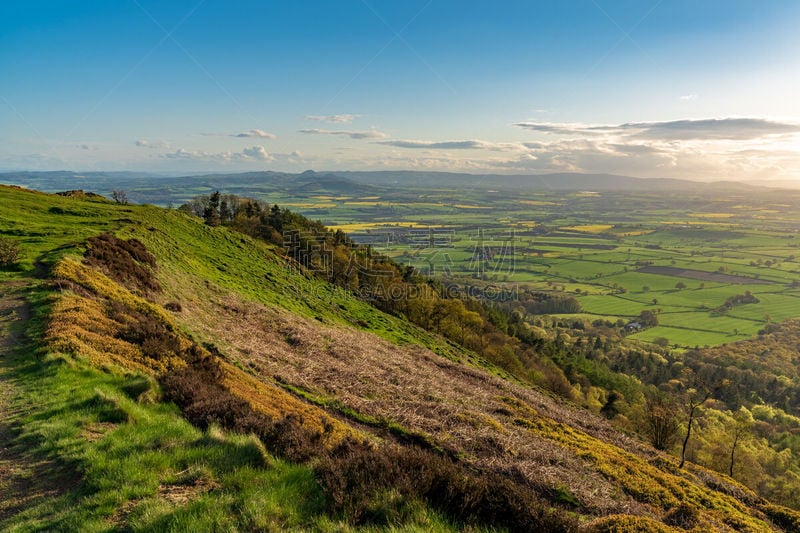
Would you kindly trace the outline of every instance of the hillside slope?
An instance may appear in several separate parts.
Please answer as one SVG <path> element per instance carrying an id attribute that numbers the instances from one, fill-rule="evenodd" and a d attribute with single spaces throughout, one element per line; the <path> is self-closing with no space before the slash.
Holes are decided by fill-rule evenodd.
<path id="1" fill-rule="evenodd" d="M 21 243 L 25 256 L 20 266 L 0 272 L 3 284 L 25 282 L 34 309 L 28 350 L 4 348 L 3 363 L 30 412 L 8 413 L 10 444 L 29 442 L 40 456 L 69 466 L 76 485 L 42 497 L 42 504 L 21 503 L 8 517 L 0 513 L 0 527 L 65 527 L 69 524 L 95 530 L 191 524 L 236 529 L 293 528 L 332 529 L 385 524 L 420 529 L 447 529 L 464 525 L 514 527 L 513 504 L 534 523 L 553 529 L 622 530 L 775 531 L 800 525 L 798 514 L 770 504 L 727 477 L 693 466 L 679 471 L 676 460 L 618 432 L 603 419 L 539 391 L 518 384 L 506 374 L 472 354 L 294 268 L 274 248 L 222 228 L 211 228 L 184 214 L 148 206 L 118 206 L 85 195 L 53 196 L 0 186 L 0 233 Z M 339 474 L 352 472 L 360 456 L 348 447 L 407 460 L 410 449 L 419 449 L 429 463 L 413 462 L 445 485 L 450 499 L 397 484 L 372 487 L 362 503 L 340 498 L 331 487 L 354 489 Z M 224 413 L 201 409 L 198 393 L 182 385 L 206 375 L 214 392 L 230 401 Z M 139 475 L 115 487 L 113 470 L 131 472 L 118 462 L 126 453 L 139 458 Z M 201 428 L 190 427 L 161 394 L 182 406 L 184 416 Z M 492 502 L 490 488 L 503 486 L 511 494 Z M 225 447 L 240 450 L 227 461 L 219 455 Z M 256 435 L 248 438 L 227 433 L 218 426 Z M 461 472 L 457 483 L 440 472 Z M 305 497 L 293 500 L 287 490 L 302 492 Z M 481 476 L 496 484 L 477 487 Z"/>

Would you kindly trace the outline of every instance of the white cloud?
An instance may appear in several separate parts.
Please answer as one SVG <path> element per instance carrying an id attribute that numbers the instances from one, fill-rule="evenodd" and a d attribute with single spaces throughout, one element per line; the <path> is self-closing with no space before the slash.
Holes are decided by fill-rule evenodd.
<path id="1" fill-rule="evenodd" d="M 259 129 L 253 129 L 246 132 L 242 132 L 237 134 L 232 134 L 231 136 L 239 138 L 264 138 L 268 139 L 273 140 L 277 138 L 277 136 Z"/>
<path id="2" fill-rule="evenodd" d="M 159 140 L 155 141 L 151 141 L 146 139 L 140 139 L 135 141 L 135 145 L 139 147 L 154 149 L 158 149 L 163 150 L 171 148 L 170 144 L 164 141 Z"/>
<path id="3" fill-rule="evenodd" d="M 247 131 L 236 133 L 205 132 L 200 133 L 202 136 L 219 137 L 250 138 L 260 138 L 272 140 L 277 139 L 277 135 L 265 131 L 260 129 L 252 129 Z"/>
<path id="4" fill-rule="evenodd" d="M 565 135 L 598 135 L 613 128 L 612 126 L 608 126 L 592 125 L 576 123 L 565 123 L 535 122 L 529 121 L 515 123 L 512 125 L 525 129 L 541 133 Z"/>
<path id="5" fill-rule="evenodd" d="M 273 159 L 266 150 L 263 146 L 254 146 L 250 148 L 246 148 L 242 150 L 242 154 L 247 157 L 263 161 L 269 161 Z"/>
<path id="6" fill-rule="evenodd" d="M 689 95 L 684 95 L 679 97 L 680 100 L 685 101 L 691 101 L 696 100 L 700 97 L 696 94 L 687 94 Z"/>
<path id="7" fill-rule="evenodd" d="M 244 162 L 273 161 L 274 159 L 263 146 L 254 146 L 249 148 L 245 148 L 240 152 L 209 152 L 201 150 L 188 150 L 180 148 L 173 152 L 162 154 L 160 156 L 167 159 L 213 161 L 222 163 L 229 162 Z"/>
<path id="8" fill-rule="evenodd" d="M 719 119 L 680 120 L 665 122 L 635 123 L 620 125 L 621 129 L 632 132 L 632 136 L 650 139 L 673 140 L 750 140 L 775 135 L 800 132 L 800 125 L 755 118 L 723 118 Z"/>
<path id="9" fill-rule="evenodd" d="M 494 142 L 475 139 L 461 140 L 381 140 L 373 144 L 399 149 L 376 160 L 372 165 L 401 168 L 402 155 L 398 150 L 409 150 L 421 153 L 424 157 L 417 159 L 409 158 L 408 166 L 467 170 L 486 169 L 509 172 L 576 172 L 621 174 L 645 177 L 668 177 L 698 180 L 789 179 L 800 176 L 800 127 L 792 122 L 762 118 L 731 118 L 694 119 L 654 122 L 641 122 L 612 125 L 533 122 L 516 123 L 518 127 L 547 135 L 553 140 L 539 140 L 528 142 Z M 448 157 L 439 157 L 436 151 L 446 151 Z M 487 152 L 482 156 L 474 155 L 481 150 Z"/>
<path id="10" fill-rule="evenodd" d="M 357 118 L 358 118 L 362 115 L 352 114 L 336 114 L 334 115 L 309 115 L 305 116 L 306 120 L 331 123 L 337 123 L 348 124 Z"/>
<path id="11" fill-rule="evenodd" d="M 352 139 L 378 139 L 387 138 L 388 134 L 375 130 L 356 131 L 344 130 L 335 130 L 313 129 L 304 129 L 299 131 L 304 134 L 327 135 L 342 136 L 346 136 Z"/>
<path id="12" fill-rule="evenodd" d="M 195 151 L 187 150 L 183 148 L 180 148 L 173 152 L 162 154 L 163 157 L 169 159 L 201 159 L 208 158 L 212 155 L 203 151 Z"/>
<path id="13" fill-rule="evenodd" d="M 560 171 L 619 174 L 643 177 L 666 177 L 696 180 L 733 180 L 790 177 L 796 176 L 796 169 L 800 163 L 800 153 L 766 148 L 759 140 L 738 142 L 733 145 L 728 141 L 715 140 L 702 142 L 658 141 L 639 139 L 622 142 L 618 139 L 601 139 L 593 138 L 575 139 L 568 138 L 547 143 L 529 144 L 530 150 L 513 158 L 488 160 L 487 164 L 508 170 L 531 172 L 556 172 Z M 742 149 L 747 146 L 763 148 Z"/>
<path id="14" fill-rule="evenodd" d="M 387 145 L 399 148 L 414 149 L 457 150 L 479 150 L 502 151 L 518 151 L 526 149 L 525 145 L 517 143 L 501 143 L 479 140 L 459 140 L 437 141 L 411 140 L 388 140 L 384 141 L 379 141 L 375 144 Z"/>
<path id="15" fill-rule="evenodd" d="M 759 118 L 714 118 L 710 119 L 688 119 L 671 121 L 628 123 L 617 125 L 589 125 L 562 123 L 519 122 L 512 125 L 525 129 L 542 133 L 565 135 L 614 135 L 625 138 L 634 138 L 671 141 L 676 140 L 749 140 L 768 136 L 800 132 L 800 125 Z"/>

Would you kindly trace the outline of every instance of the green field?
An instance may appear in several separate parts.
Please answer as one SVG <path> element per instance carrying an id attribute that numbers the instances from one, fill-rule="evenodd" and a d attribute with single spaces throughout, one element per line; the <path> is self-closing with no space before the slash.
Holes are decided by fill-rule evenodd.
<path id="1" fill-rule="evenodd" d="M 385 196 L 373 205 L 354 206 L 345 200 L 330 200 L 337 206 L 324 208 L 298 207 L 299 212 L 350 233 L 357 241 L 370 243 L 378 250 L 425 273 L 448 278 L 505 285 L 517 284 L 537 290 L 567 293 L 579 299 L 584 312 L 596 318 L 631 321 L 645 309 L 659 312 L 659 325 L 631 336 L 643 342 L 665 337 L 676 348 L 721 344 L 753 336 L 769 322 L 800 316 L 800 288 L 791 285 L 800 282 L 800 240 L 796 239 L 800 224 L 800 194 L 784 191 L 779 203 L 770 191 L 749 198 L 744 209 L 737 198 L 673 195 L 668 200 L 672 208 L 664 208 L 665 198 L 655 194 L 598 193 L 587 197 L 578 192 L 516 192 L 512 195 L 449 191 L 437 191 L 437 204 L 417 205 L 416 201 Z M 741 305 L 722 313 L 714 311 L 732 297 L 749 291 L 760 301 Z M 666 267 L 664 274 L 639 271 L 644 267 Z M 269 196 L 269 201 L 280 202 L 280 198 Z"/>

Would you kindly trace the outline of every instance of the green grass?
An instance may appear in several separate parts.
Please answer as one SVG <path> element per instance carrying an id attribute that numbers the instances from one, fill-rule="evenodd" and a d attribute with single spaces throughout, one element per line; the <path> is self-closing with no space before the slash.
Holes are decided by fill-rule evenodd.
<path id="1" fill-rule="evenodd" d="M 2 380 L 12 382 L 19 393 L 9 408 L 23 412 L 13 422 L 21 430 L 8 445 L 32 462 L 49 461 L 58 466 L 52 474 L 54 484 L 64 489 L 58 496 L 44 493 L 35 503 L 0 524 L 3 531 L 54 530 L 108 531 L 124 519 L 132 530 L 238 530 L 244 525 L 263 529 L 316 527 L 331 519 L 324 516 L 324 500 L 309 467 L 286 464 L 268 456 L 254 437 L 229 435 L 214 429 L 203 432 L 189 425 L 173 405 L 139 403 L 123 391 L 140 389 L 141 377 L 97 370 L 65 355 L 43 353 L 30 343 L 2 358 Z M 190 492 L 197 486 L 209 488 L 190 495 L 187 505 L 179 505 L 164 498 L 165 487 Z M 40 327 L 46 311 L 45 294 L 41 290 L 33 300 L 38 313 L 30 328 Z M 261 504 L 266 498 L 282 504 L 265 507 Z"/>
<path id="2" fill-rule="evenodd" d="M 0 186 L 0 235 L 7 235 L 19 243 L 23 252 L 23 259 L 15 270 L 0 270 L 0 280 L 21 278 L 33 274 L 37 263 L 52 266 L 60 257 L 82 253 L 84 241 L 89 237 L 110 230 L 122 229 L 119 236 L 140 238 L 160 259 L 160 268 L 169 270 L 196 283 L 212 283 L 224 291 L 233 291 L 249 299 L 327 323 L 354 326 L 377 334 L 391 341 L 403 344 L 419 343 L 453 359 L 467 357 L 464 353 L 406 322 L 378 310 L 348 293 L 309 275 L 303 275 L 274 253 L 274 247 L 226 229 L 208 227 L 180 212 L 142 205 L 119 206 L 109 202 L 48 195 Z M 191 248 L 192 254 L 183 253 Z"/>
<path id="3" fill-rule="evenodd" d="M 47 353 L 30 341 L 12 352 L 2 353 L 0 372 L 2 383 L 13 383 L 17 394 L 7 409 L 17 413 L 12 422 L 17 431 L 12 440 L 2 445 L 20 455 L 18 466 L 31 465 L 28 477 L 41 476 L 48 478 L 35 480 L 31 488 L 42 493 L 21 510 L 0 523 L 0 531 L 112 531 L 123 525 L 127 531 L 232 531 L 251 530 L 342 531 L 359 530 L 326 513 L 325 499 L 310 465 L 290 464 L 270 456 L 254 436 L 229 434 L 213 427 L 204 432 L 188 424 L 174 405 L 136 400 L 155 396 L 143 393 L 152 380 L 112 369 L 98 370 L 66 354 Z M 402 523 L 393 526 L 362 528 L 376 531 L 397 528 L 420 531 L 454 531 L 453 526 L 423 506 L 410 502 Z M 38 337 L 47 313 L 48 292 L 42 289 L 28 290 L 36 313 L 26 332 L 29 337 Z M 46 474 L 33 470 L 44 461 L 49 465 Z"/>
<path id="4" fill-rule="evenodd" d="M 13 383 L 16 394 L 11 405 L 0 405 L 14 415 L 8 421 L 16 429 L 2 446 L 11 450 L 30 487 L 20 493 L 41 493 L 0 523 L 2 531 L 60 530 L 67 531 L 112 531 L 123 525 L 130 531 L 181 531 L 308 530 L 331 531 L 370 530 L 451 531 L 457 529 L 437 514 L 418 502 L 407 502 L 402 517 L 383 526 L 357 528 L 326 512 L 326 499 L 315 479 L 312 465 L 289 464 L 269 455 L 254 436 L 230 434 L 214 428 L 204 432 L 186 423 L 176 406 L 153 402 L 159 393 L 153 380 L 115 368 L 96 369 L 70 354 L 50 353 L 40 344 L 50 307 L 51 289 L 33 276 L 66 255 L 81 255 L 85 238 L 113 229 L 126 237 L 137 236 L 160 258 L 160 269 L 171 269 L 195 284 L 208 282 L 218 287 L 220 295 L 230 290 L 257 301 L 328 323 L 349 327 L 354 316 L 359 326 L 399 343 L 421 342 L 456 360 L 465 357 L 461 351 L 326 284 L 287 268 L 267 246 L 220 228 L 209 228 L 179 213 L 148 206 L 117 206 L 106 202 L 44 195 L 0 187 L 0 233 L 19 242 L 25 255 L 19 266 L 0 270 L 0 297 L 10 282 L 22 283 L 35 314 L 25 326 L 29 342 L 12 352 L 0 353 L 0 382 Z M 47 464 L 47 475 L 35 469 Z"/>
<path id="5" fill-rule="evenodd" d="M 204 433 L 186 423 L 174 406 L 138 404 L 120 392 L 133 378 L 102 373 L 56 356 L 40 362 L 13 361 L 23 366 L 13 373 L 25 392 L 19 401 L 34 408 L 17 422 L 25 428 L 14 444 L 26 447 L 31 456 L 53 460 L 75 471 L 68 484 L 77 483 L 76 489 L 59 496 L 46 497 L 0 525 L 4 531 L 23 531 L 33 529 L 85 531 L 108 531 L 123 521 L 131 531 L 169 531 L 312 530 L 342 531 L 352 529 L 342 521 L 325 514 L 325 500 L 309 466 L 288 464 L 267 455 L 255 437 L 230 435 L 213 428 Z M 441 518 L 422 508 L 408 521 L 411 527 L 453 530 Z M 188 501 L 173 502 L 164 496 L 173 488 L 179 491 L 205 486 L 211 490 L 190 495 Z M 85 431 L 100 422 L 114 425 L 100 440 L 86 441 Z"/>

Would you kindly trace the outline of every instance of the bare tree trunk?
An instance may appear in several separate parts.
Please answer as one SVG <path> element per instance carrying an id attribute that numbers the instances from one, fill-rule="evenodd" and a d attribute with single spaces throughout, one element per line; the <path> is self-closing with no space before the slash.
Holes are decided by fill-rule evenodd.
<path id="1" fill-rule="evenodd" d="M 678 468 L 683 468 L 685 463 L 686 448 L 690 437 L 694 414 L 696 408 L 696 404 L 690 404 L 689 418 L 688 422 L 686 435 L 682 445 L 681 460 Z"/>
<path id="2" fill-rule="evenodd" d="M 734 440 L 732 445 L 730 457 L 729 474 L 731 478 L 733 478 L 734 460 L 735 450 L 741 433 L 737 430 L 734 436 Z"/>

